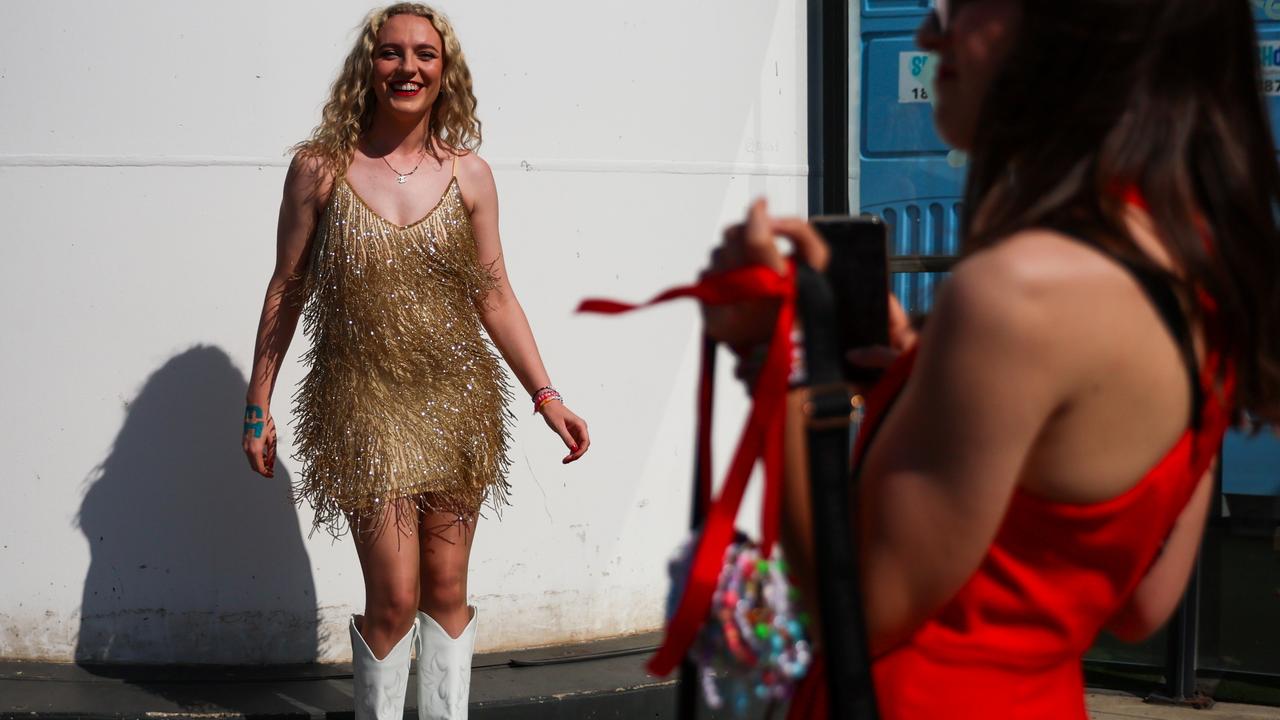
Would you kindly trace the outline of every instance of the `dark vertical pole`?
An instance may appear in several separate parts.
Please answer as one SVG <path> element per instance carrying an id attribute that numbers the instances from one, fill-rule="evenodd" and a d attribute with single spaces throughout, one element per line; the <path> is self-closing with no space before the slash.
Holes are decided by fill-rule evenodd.
<path id="1" fill-rule="evenodd" d="M 1221 621 L 1223 609 L 1222 584 L 1224 569 L 1222 561 L 1222 539 L 1229 531 L 1231 520 L 1226 511 L 1222 487 L 1223 470 L 1220 463 L 1201 550 L 1201 562 L 1198 573 L 1201 590 L 1198 615 L 1200 619 L 1197 629 L 1197 658 L 1221 657 Z"/>
<path id="2" fill-rule="evenodd" d="M 823 94 L 824 67 L 822 50 L 823 6 L 827 0 L 807 0 L 807 109 L 808 205 L 811 216 L 825 214 L 824 195 L 824 112 L 825 104 Z"/>
<path id="3" fill-rule="evenodd" d="M 849 210 L 848 184 L 849 168 L 849 113 L 850 79 L 848 71 L 850 39 L 849 0 L 808 0 L 809 122 L 810 214 L 847 214 Z"/>
<path id="4" fill-rule="evenodd" d="M 1192 701 L 1197 695 L 1196 680 L 1197 628 L 1200 582 L 1200 560 L 1197 556 L 1188 588 L 1170 624 L 1166 672 L 1169 700 L 1180 704 Z"/>
<path id="5" fill-rule="evenodd" d="M 1165 693 L 1155 693 L 1147 698 L 1147 702 L 1202 708 L 1212 707 L 1214 700 L 1198 690 L 1196 680 L 1197 667 L 1200 582 L 1200 557 L 1198 554 L 1188 588 L 1168 628 L 1168 645 L 1166 660 L 1166 675 L 1167 685 Z"/>
<path id="6" fill-rule="evenodd" d="M 809 117 L 810 215 L 847 215 L 849 211 L 849 99 L 850 95 L 849 58 L 850 39 L 849 0 L 808 0 Z M 823 628 L 828 660 L 826 684 L 831 718 L 875 718 L 877 713 L 866 656 L 856 565 L 848 522 L 846 500 L 823 504 L 815 499 L 819 490 L 815 485 L 814 531 L 824 539 L 816 547 L 822 609 L 827 612 L 833 598 L 842 598 L 842 610 L 832 612 Z M 835 442 L 810 432 L 811 463 L 815 442 Z M 857 624 L 854 628 L 835 620 L 841 612 L 854 615 L 843 619 Z M 816 479 L 822 472 L 811 467 Z M 844 455 L 847 459 L 847 434 Z"/>
<path id="7" fill-rule="evenodd" d="M 710 481 L 711 463 L 709 442 L 711 428 L 716 352 L 716 342 L 705 335 L 702 342 L 702 373 L 697 410 L 697 434 L 693 475 L 690 526 L 694 532 L 701 526 L 710 502 L 708 485 L 703 483 L 703 477 Z M 699 682 L 696 664 L 686 657 L 681 663 L 677 687 L 677 717 L 681 720 L 693 720 L 697 715 Z"/>
<path id="8" fill-rule="evenodd" d="M 1197 687 L 1197 672 L 1202 552 L 1204 543 L 1202 540 L 1202 550 L 1197 552 L 1187 589 L 1168 627 L 1165 675 L 1166 679 L 1165 693 L 1155 693 L 1147 698 L 1147 702 L 1205 708 L 1212 707 L 1214 700 L 1200 692 Z M 1220 502 L 1221 468 L 1220 462 L 1215 471 L 1215 487 L 1212 494 L 1213 502 Z"/>

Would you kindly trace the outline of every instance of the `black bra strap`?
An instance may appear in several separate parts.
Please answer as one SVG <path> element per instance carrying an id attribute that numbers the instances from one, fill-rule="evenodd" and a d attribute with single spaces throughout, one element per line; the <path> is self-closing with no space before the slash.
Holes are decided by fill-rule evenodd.
<path id="1" fill-rule="evenodd" d="M 1204 394 L 1200 379 L 1199 365 L 1196 355 L 1188 320 L 1180 302 L 1168 278 L 1154 270 L 1113 254 L 1106 249 L 1084 240 L 1078 234 L 1059 230 L 1073 239 L 1114 261 L 1131 275 L 1154 308 L 1177 345 L 1189 379 L 1191 406 L 1191 426 L 1199 429 L 1204 402 Z"/>
<path id="2" fill-rule="evenodd" d="M 1199 427 L 1204 401 L 1198 363 L 1188 321 L 1177 296 L 1166 278 L 1146 268 L 1135 266 L 1126 262 L 1121 262 L 1139 284 L 1157 311 L 1165 325 L 1177 344 L 1189 377 L 1192 407 L 1192 426 Z"/>

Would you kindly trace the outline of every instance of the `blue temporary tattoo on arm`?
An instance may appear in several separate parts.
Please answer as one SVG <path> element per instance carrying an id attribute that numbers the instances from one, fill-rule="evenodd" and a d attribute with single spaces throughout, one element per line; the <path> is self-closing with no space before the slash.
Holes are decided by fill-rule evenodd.
<path id="1" fill-rule="evenodd" d="M 252 429 L 255 438 L 260 438 L 265 425 L 264 420 L 264 411 L 260 406 L 254 405 L 248 405 L 245 410 L 244 433 L 248 433 Z"/>

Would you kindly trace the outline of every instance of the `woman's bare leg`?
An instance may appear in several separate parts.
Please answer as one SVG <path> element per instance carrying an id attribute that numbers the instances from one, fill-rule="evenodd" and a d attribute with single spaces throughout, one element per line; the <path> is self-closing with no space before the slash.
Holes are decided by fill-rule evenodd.
<path id="1" fill-rule="evenodd" d="M 409 630 L 414 622 L 418 605 L 419 579 L 419 548 L 416 509 L 410 500 L 383 509 L 381 516 L 370 517 L 362 521 L 351 521 L 352 533 L 364 578 L 365 594 L 365 614 L 358 630 L 376 658 L 383 658 Z"/>
<path id="2" fill-rule="evenodd" d="M 471 619 L 467 603 L 467 577 L 470 553 L 476 527 L 477 516 L 475 512 L 467 514 L 440 512 L 425 512 L 420 515 L 419 535 L 420 588 L 418 608 L 433 618 L 452 637 L 458 637 Z"/>

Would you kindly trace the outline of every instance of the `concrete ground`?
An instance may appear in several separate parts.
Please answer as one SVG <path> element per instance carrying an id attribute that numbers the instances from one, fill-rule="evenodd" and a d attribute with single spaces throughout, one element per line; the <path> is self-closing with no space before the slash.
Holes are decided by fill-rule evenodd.
<path id="1" fill-rule="evenodd" d="M 312 665 L 285 667 L 186 668 L 165 666 L 120 668 L 84 667 L 71 664 L 0 662 L 0 718 L 86 719 L 163 718 L 173 720 L 190 718 L 304 720 L 351 718 L 351 667 L 342 665 Z M 675 681 L 648 677 L 642 665 L 658 638 L 650 634 L 591 643 L 477 656 L 474 663 L 470 714 L 471 720 L 669 719 L 675 717 Z M 1133 696 L 1096 691 L 1087 698 L 1092 720 L 1280 720 L 1280 708 L 1220 703 L 1208 711 L 1147 705 Z M 766 720 L 764 708 L 757 708 L 741 720 Z M 730 716 L 702 712 L 698 720 L 716 720 Z M 415 693 L 411 682 L 406 705 L 415 706 Z M 406 718 L 416 718 L 414 710 L 407 710 Z"/>
<path id="2" fill-rule="evenodd" d="M 1134 696 L 1104 693 L 1089 693 L 1087 703 L 1092 720 L 1280 720 L 1280 708 L 1217 702 L 1211 709 L 1203 710 L 1147 704 Z"/>

